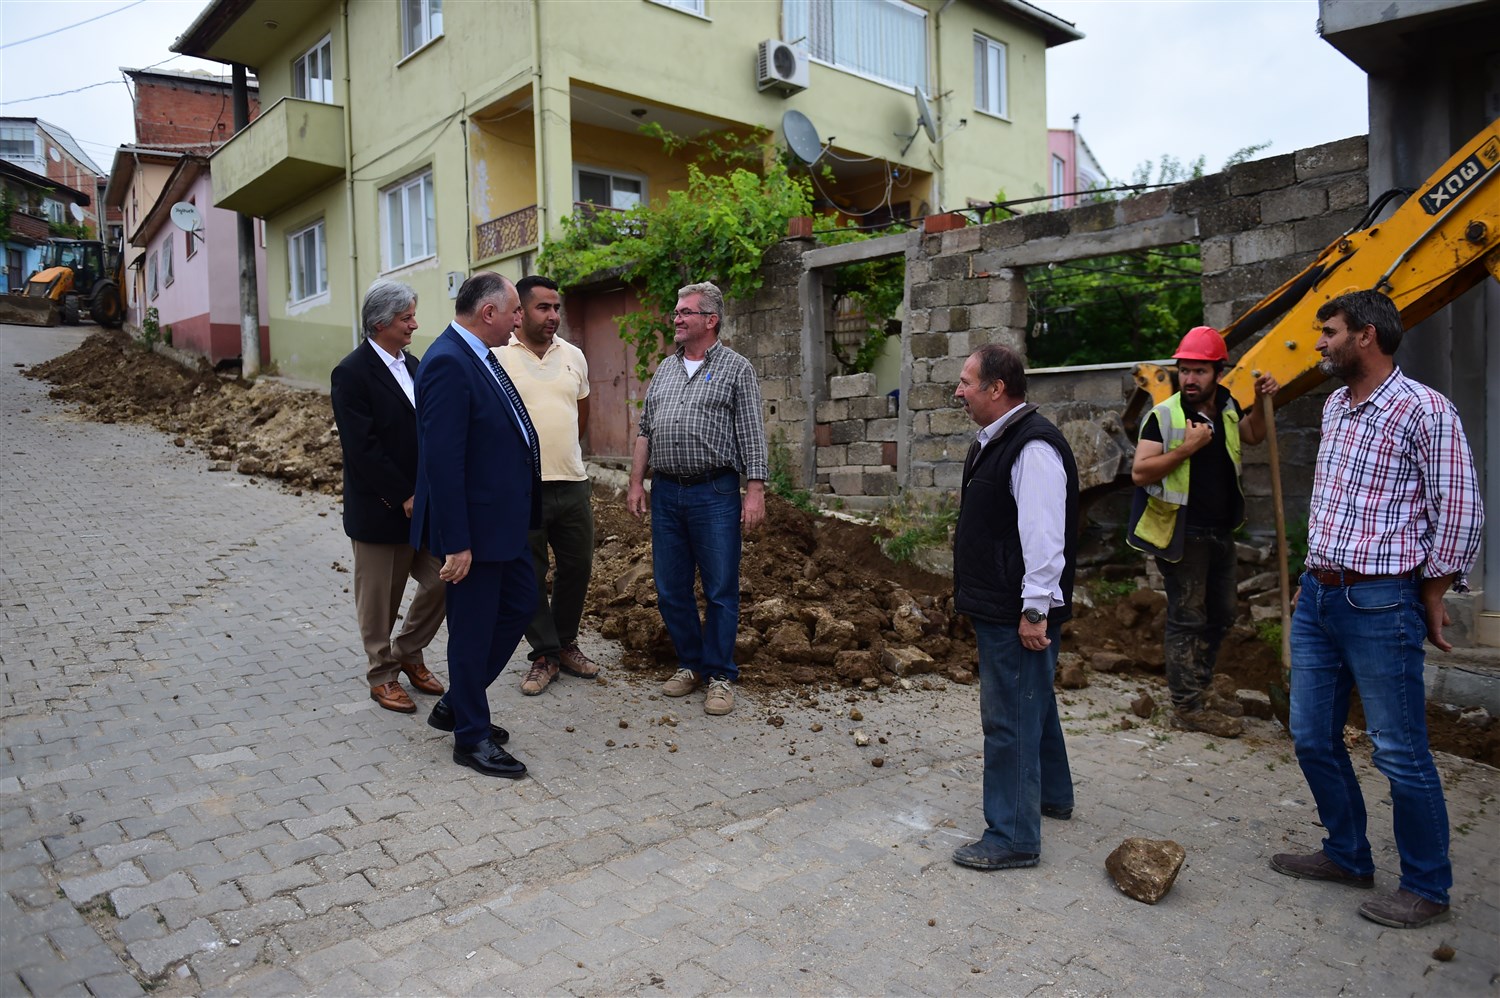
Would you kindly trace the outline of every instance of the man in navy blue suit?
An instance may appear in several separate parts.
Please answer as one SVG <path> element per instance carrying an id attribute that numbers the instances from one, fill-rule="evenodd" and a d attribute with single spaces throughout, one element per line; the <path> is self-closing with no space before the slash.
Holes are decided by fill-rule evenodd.
<path id="1" fill-rule="evenodd" d="M 448 660 L 450 688 L 428 717 L 431 726 L 454 732 L 453 761 L 489 776 L 520 778 L 527 769 L 502 747 L 509 737 L 504 728 L 491 724 L 487 691 L 511 657 L 533 614 L 538 596 L 527 533 L 540 524 L 540 461 L 537 435 L 522 400 L 489 349 L 506 344 L 520 317 L 519 297 L 512 282 L 497 274 L 484 272 L 469 278 L 458 291 L 455 319 L 424 354 L 415 385 L 419 460 L 410 542 L 443 560 L 439 575 L 446 584 L 449 635 Z"/>

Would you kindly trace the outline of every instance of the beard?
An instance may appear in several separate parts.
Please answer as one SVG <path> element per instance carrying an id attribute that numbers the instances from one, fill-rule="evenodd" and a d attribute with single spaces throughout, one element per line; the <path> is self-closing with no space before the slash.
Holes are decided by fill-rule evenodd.
<path id="1" fill-rule="evenodd" d="M 1357 367 L 1349 358 L 1336 355 L 1327 355 L 1318 364 L 1319 371 L 1325 375 L 1336 378 L 1347 382 L 1353 374 L 1357 373 Z"/>

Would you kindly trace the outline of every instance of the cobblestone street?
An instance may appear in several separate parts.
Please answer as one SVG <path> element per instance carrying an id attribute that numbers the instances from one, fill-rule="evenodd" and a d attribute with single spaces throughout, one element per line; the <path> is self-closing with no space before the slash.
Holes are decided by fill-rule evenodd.
<path id="1" fill-rule="evenodd" d="M 1046 821 L 1040 867 L 986 874 L 952 865 L 949 852 L 982 831 L 977 686 L 866 694 L 824 689 L 814 709 L 744 691 L 729 717 L 704 717 L 700 698 L 661 699 L 651 683 L 610 671 L 599 684 L 563 677 L 539 697 L 522 697 L 515 663 L 491 689 L 492 710 L 532 775 L 515 783 L 484 778 L 450 761 L 451 737 L 424 724 L 430 696 L 413 716 L 382 711 L 368 698 L 338 504 L 231 473 L 211 473 L 203 456 L 150 429 L 82 421 L 19 370 L 76 346 L 81 331 L 0 326 L 0 500 L 6 556 L 0 569 L 0 995 L 254 994 L 850 994 L 1123 995 L 1350 994 L 1497 995 L 1500 970 L 1500 783 L 1491 767 L 1440 756 L 1454 834 L 1453 922 L 1411 932 L 1383 928 L 1355 914 L 1366 893 L 1279 876 L 1267 866 L 1273 851 L 1316 849 L 1322 835 L 1289 740 L 1273 722 L 1249 721 L 1250 736 L 1234 742 L 1146 726 L 1122 732 L 1116 721 L 1139 683 L 1106 675 L 1063 700 L 1079 803 L 1072 821 Z M 1132 835 L 1176 839 L 1189 857 L 1173 891 L 1156 907 L 1123 896 L 1104 871 L 1105 856 Z M 1365 749 L 1361 762 L 1381 890 L 1397 886 L 1388 794 Z M 619 650 L 593 635 L 584 648 L 609 668 Z M 446 679 L 443 631 L 427 661 Z M 1443 941 L 1457 950 L 1451 962 L 1431 957 Z"/>

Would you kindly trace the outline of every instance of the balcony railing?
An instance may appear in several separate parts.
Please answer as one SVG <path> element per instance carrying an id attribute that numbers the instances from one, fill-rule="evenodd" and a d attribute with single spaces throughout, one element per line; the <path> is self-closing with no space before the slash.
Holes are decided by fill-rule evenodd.
<path id="1" fill-rule="evenodd" d="M 522 248 L 536 244 L 538 240 L 538 218 L 537 207 L 533 205 L 476 225 L 476 252 L 480 259 L 501 256 Z"/>

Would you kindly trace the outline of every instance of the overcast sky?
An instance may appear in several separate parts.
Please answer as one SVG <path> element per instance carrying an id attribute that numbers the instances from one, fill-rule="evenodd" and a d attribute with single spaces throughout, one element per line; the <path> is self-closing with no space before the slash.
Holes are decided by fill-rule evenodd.
<path id="1" fill-rule="evenodd" d="M 1316 34 L 1317 0 L 1038 0 L 1039 7 L 1077 25 L 1087 38 L 1048 51 L 1048 122 L 1054 127 L 1068 127 L 1073 114 L 1081 115 L 1080 130 L 1104 168 L 1113 177 L 1127 179 L 1137 164 L 1168 154 L 1186 162 L 1204 154 L 1211 173 L 1241 147 L 1269 141 L 1268 156 L 1366 132 L 1364 75 Z M 70 131 L 102 170 L 108 171 L 116 145 L 133 141 L 131 102 L 118 67 L 140 68 L 167 60 L 162 68 L 226 70 L 217 64 L 173 55 L 167 48 L 205 6 L 201 0 L 0 0 L 0 114 L 42 117 Z M 78 92 L 44 99 L 27 99 L 85 87 Z"/>

